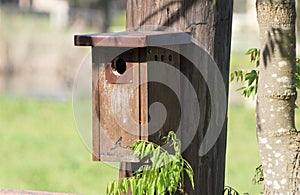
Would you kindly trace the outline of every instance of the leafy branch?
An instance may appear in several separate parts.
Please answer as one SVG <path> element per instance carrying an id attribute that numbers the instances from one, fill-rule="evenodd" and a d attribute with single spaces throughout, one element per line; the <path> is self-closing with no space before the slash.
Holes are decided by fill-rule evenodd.
<path id="1" fill-rule="evenodd" d="M 160 146 L 154 143 L 142 140 L 136 141 L 131 145 L 134 155 L 138 157 L 142 162 L 148 162 L 143 165 L 136 171 L 134 173 L 132 177 L 124 178 L 114 181 L 107 186 L 106 194 L 111 195 L 128 194 L 130 190 L 132 194 L 145 194 L 149 195 L 160 194 L 172 194 L 177 191 L 183 193 L 184 193 L 184 174 L 185 172 L 188 176 L 194 189 L 193 171 L 190 164 L 182 157 L 180 152 L 181 144 L 180 140 L 176 138 L 176 134 L 174 132 L 170 131 L 168 135 L 163 138 L 168 146 L 172 146 L 172 147 L 176 154 L 171 154 Z"/>
<path id="2" fill-rule="evenodd" d="M 262 165 L 260 165 L 256 168 L 254 178 L 252 180 L 253 183 L 256 184 L 262 184 L 262 183 L 264 180 L 263 169 Z"/>
<path id="3" fill-rule="evenodd" d="M 296 61 L 296 72 L 295 77 L 296 83 L 295 81 L 296 87 L 296 88 L 300 89 L 300 58 L 297 58 Z"/>
<path id="4" fill-rule="evenodd" d="M 242 91 L 242 95 L 243 95 L 248 98 L 249 98 L 252 93 L 253 98 L 255 96 L 257 92 L 258 78 L 258 72 L 257 67 L 259 66 L 260 60 L 260 50 L 256 48 L 251 48 L 245 53 L 250 56 L 250 62 L 255 64 L 255 69 L 251 70 L 252 71 L 238 70 L 233 72 L 230 76 L 230 80 L 232 81 L 236 80 L 238 82 L 248 82 L 246 86 L 240 87 L 242 88 L 237 89 L 237 91 Z"/>
<path id="5" fill-rule="evenodd" d="M 233 188 L 229 186 L 225 186 L 223 194 L 226 195 L 240 195 L 237 190 L 236 190 Z"/>
<path id="6" fill-rule="evenodd" d="M 225 186 L 223 194 L 226 195 L 240 195 L 240 193 L 236 190 L 233 188 L 229 186 Z M 249 193 L 243 193 L 243 195 L 249 195 Z"/>
<path id="7" fill-rule="evenodd" d="M 259 66 L 260 62 L 260 50 L 256 48 L 250 48 L 245 54 L 250 56 L 250 62 L 254 64 L 255 68 L 249 71 L 243 70 L 238 70 L 231 73 L 230 77 L 230 81 L 234 81 L 235 80 L 238 82 L 247 82 L 245 86 L 242 87 L 237 89 L 237 91 L 242 91 L 243 96 L 248 98 L 252 95 L 253 98 L 257 94 L 257 90 L 258 82 L 259 72 L 257 68 Z M 300 89 L 300 60 L 298 57 L 296 60 L 295 84 L 297 89 Z M 296 104 L 298 108 L 299 106 L 298 100 L 299 101 L 300 101 L 298 97 Z"/>

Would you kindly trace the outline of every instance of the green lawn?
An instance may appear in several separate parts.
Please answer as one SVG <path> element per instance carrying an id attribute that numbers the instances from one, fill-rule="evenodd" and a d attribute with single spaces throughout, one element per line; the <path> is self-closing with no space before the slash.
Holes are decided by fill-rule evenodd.
<path id="1" fill-rule="evenodd" d="M 234 188 L 240 192 L 241 194 L 247 192 L 253 195 L 259 194 L 260 191 L 262 191 L 262 185 L 255 185 L 251 182 L 254 175 L 255 169 L 260 163 L 259 161 L 259 157 L 255 131 L 255 109 L 247 109 L 242 106 L 230 106 L 229 111 L 227 146 L 226 173 L 226 179 L 225 184 Z"/>
<path id="2" fill-rule="evenodd" d="M 35 190 L 66 192 L 91 195 L 96 194 L 105 194 L 105 188 L 107 183 L 118 177 L 118 170 L 103 163 L 91 161 L 91 155 L 82 142 L 76 130 L 72 112 L 72 105 L 70 101 L 37 100 L 26 98 L 3 96 L 0 95 L 0 152 L 1 156 L 0 173 L 0 188 L 5 188 Z M 251 181 L 256 166 L 259 165 L 259 160 L 256 143 L 255 130 L 255 116 L 254 109 L 246 109 L 242 106 L 230 106 L 229 111 L 228 146 L 227 152 L 226 175 L 226 184 L 235 188 L 240 192 L 248 192 L 252 195 L 259 194 L 262 188 L 260 185 L 253 185 Z"/>
<path id="3" fill-rule="evenodd" d="M 118 176 L 117 170 L 105 164 L 92 162 L 90 153 L 81 141 L 75 127 L 73 118 L 71 101 L 62 102 L 45 100 L 40 101 L 29 99 L 0 96 L 0 152 L 1 156 L 0 173 L 0 188 L 5 188 L 35 190 L 66 192 L 84 194 L 90 195 L 95 194 L 105 194 L 106 184 Z"/>

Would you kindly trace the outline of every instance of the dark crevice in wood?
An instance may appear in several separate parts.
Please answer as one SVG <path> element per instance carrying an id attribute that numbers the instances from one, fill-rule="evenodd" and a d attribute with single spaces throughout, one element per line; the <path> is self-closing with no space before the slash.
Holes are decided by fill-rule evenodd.
<path id="1" fill-rule="evenodd" d="M 189 28 L 198 26 L 209 25 L 207 22 L 197 22 L 199 23 L 195 23 L 189 24 L 186 28 L 186 29 L 190 29 Z"/>

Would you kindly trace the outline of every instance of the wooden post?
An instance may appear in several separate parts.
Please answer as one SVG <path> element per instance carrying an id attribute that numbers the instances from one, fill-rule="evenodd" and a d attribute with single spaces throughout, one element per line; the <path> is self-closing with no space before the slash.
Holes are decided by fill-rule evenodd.
<path id="1" fill-rule="evenodd" d="M 187 31 L 191 32 L 192 37 L 196 39 L 213 57 L 222 73 L 224 82 L 228 93 L 228 83 L 231 37 L 231 31 L 233 4 L 233 0 L 176 0 L 157 0 L 153 1 L 149 0 L 127 0 L 127 9 L 126 13 L 127 17 L 127 28 L 137 27 L 147 25 L 151 25 L 171 27 L 180 31 Z M 200 115 L 205 117 L 201 119 L 196 135 L 187 150 L 184 151 L 183 155 L 191 164 L 195 173 L 195 191 L 193 191 L 191 185 L 186 182 L 185 191 L 189 194 L 201 194 L 218 195 L 223 194 L 224 185 L 225 163 L 226 143 L 227 121 L 225 121 L 222 131 L 214 147 L 204 156 L 198 156 L 199 147 L 204 136 L 210 118 L 209 93 L 205 84 L 201 78 L 195 78 L 193 69 L 187 68 L 188 66 L 181 66 L 179 70 L 189 77 L 194 88 L 198 91 L 200 106 Z M 128 176 L 127 172 L 120 170 L 120 176 Z M 131 166 L 129 163 L 125 164 L 120 163 L 122 168 Z M 185 60 L 181 60 L 180 63 L 190 63 Z M 184 96 L 180 97 L 184 100 Z"/>

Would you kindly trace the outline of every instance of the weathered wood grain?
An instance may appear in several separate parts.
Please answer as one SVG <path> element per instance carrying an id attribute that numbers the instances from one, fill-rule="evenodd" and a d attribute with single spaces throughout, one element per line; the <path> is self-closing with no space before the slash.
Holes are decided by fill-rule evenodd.
<path id="1" fill-rule="evenodd" d="M 169 32 L 167 33 L 163 31 L 127 31 L 129 32 L 113 33 L 92 34 L 76 35 L 74 37 L 74 41 L 75 45 L 80 46 L 108 47 L 130 47 L 134 48 L 138 47 L 155 46 L 168 45 L 172 45 L 185 44 L 190 43 L 190 37 L 187 33 L 181 32 Z"/>
<path id="2" fill-rule="evenodd" d="M 99 111 L 95 123 L 99 123 L 99 139 L 99 146 L 100 160 L 105 161 L 123 161 L 134 162 L 138 160 L 137 158 L 132 155 L 132 152 L 129 147 L 134 141 L 139 139 L 139 90 L 138 86 L 139 78 L 138 49 L 118 55 L 118 57 L 126 60 L 126 63 L 130 63 L 129 69 L 127 71 L 132 71 L 132 81 L 129 83 L 111 83 L 107 81 L 105 72 L 109 70 L 105 67 L 112 64 L 100 63 L 98 68 L 99 70 L 97 85 L 98 92 L 95 97 L 95 99 L 99 98 L 99 102 L 94 105 L 100 107 L 95 109 Z M 101 48 L 102 49 L 101 53 L 97 53 L 96 56 L 103 55 L 108 52 L 114 53 L 113 49 Z M 103 56 L 102 61 L 106 62 L 109 58 L 107 56 Z M 97 145 L 97 139 L 95 143 Z"/>
<path id="3" fill-rule="evenodd" d="M 147 67 L 147 73 L 148 81 L 147 85 L 148 91 L 147 90 L 148 98 L 148 105 L 141 109 L 146 110 L 148 114 L 152 105 L 153 105 L 153 118 L 164 119 L 164 113 L 160 112 L 160 108 L 155 108 L 155 103 L 158 102 L 164 106 L 166 110 L 166 115 L 161 127 L 159 127 L 158 121 L 150 121 L 155 119 L 150 118 L 148 125 L 149 140 L 153 141 L 158 144 L 163 145 L 162 137 L 166 136 L 170 130 L 176 132 L 179 127 L 180 117 L 181 117 L 180 106 L 180 75 L 173 74 L 175 75 L 170 76 L 168 71 L 171 69 L 180 71 L 180 55 L 171 50 L 163 48 L 157 47 L 148 47 L 146 55 Z M 167 83 L 171 83 L 175 86 L 174 90 L 169 87 Z M 158 80 L 157 82 L 153 82 L 153 80 Z M 172 47 L 179 47 L 178 45 Z M 158 72 L 161 76 L 158 76 Z M 177 91 L 177 94 L 174 92 Z"/>
<path id="4" fill-rule="evenodd" d="M 96 161 L 100 160 L 100 129 L 99 120 L 97 116 L 100 116 L 100 112 L 99 107 L 92 106 L 92 151 L 92 158 L 95 162 Z M 99 93 L 98 81 L 99 75 L 100 58 L 98 54 L 99 52 L 99 48 L 95 47 L 93 48 L 92 49 L 92 105 L 99 105 L 100 100 L 98 95 Z"/>
<path id="5" fill-rule="evenodd" d="M 127 29 L 147 28 L 144 26 L 151 25 L 171 27 L 178 31 L 189 31 L 194 38 L 207 50 L 216 62 L 222 74 L 225 85 L 228 91 L 229 60 L 230 58 L 231 32 L 232 10 L 233 0 L 216 0 L 216 5 L 210 0 L 157 0 L 153 1 L 131 0 L 127 0 Z M 200 123 L 196 135 L 188 148 L 183 154 L 186 159 L 191 163 L 195 172 L 195 192 L 187 182 L 186 190 L 188 194 L 201 194 L 218 195 L 223 193 L 224 185 L 226 142 L 227 122 L 225 122 L 220 136 L 217 142 L 207 155 L 203 156 L 198 156 L 199 148 L 205 134 L 210 118 L 210 99 L 208 90 L 201 76 L 193 66 L 186 59 L 180 59 L 180 69 L 182 73 L 188 77 L 198 94 L 198 101 L 201 103 L 200 108 Z M 182 101 L 186 100 L 184 88 L 180 88 Z M 187 124 L 194 119 L 190 116 L 183 119 Z M 210 75 L 213 79 L 217 79 L 213 75 Z M 189 109 L 193 109 L 191 104 Z"/>

